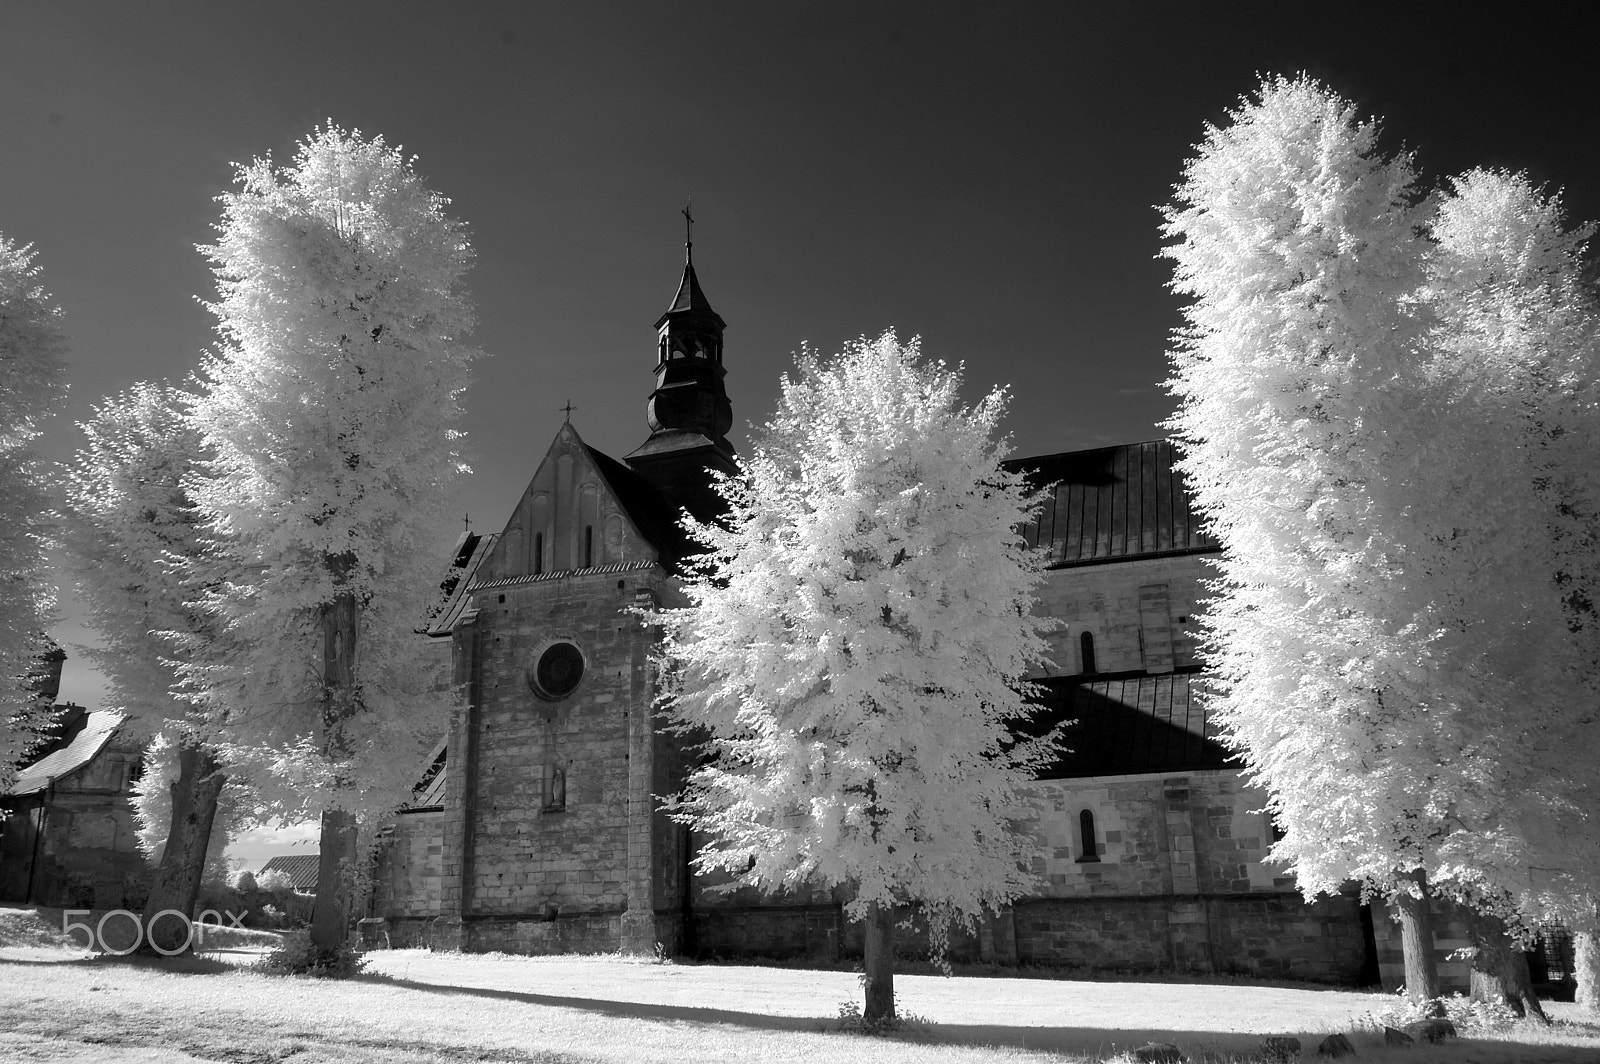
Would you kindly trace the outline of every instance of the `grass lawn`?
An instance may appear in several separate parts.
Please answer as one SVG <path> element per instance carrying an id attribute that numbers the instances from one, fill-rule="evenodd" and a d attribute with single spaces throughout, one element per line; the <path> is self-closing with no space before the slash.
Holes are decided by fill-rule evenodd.
<path id="1" fill-rule="evenodd" d="M 701 1062 L 1021 1062 L 1117 1060 L 1149 1040 L 1177 1043 L 1194 1060 L 1248 1060 L 1266 1034 L 1296 1034 L 1310 1059 L 1325 1033 L 1352 1030 L 1355 1017 L 1382 1006 L 1385 998 L 1355 992 L 1233 983 L 1076 981 L 912 975 L 896 977 L 901 1010 L 926 1018 L 889 1039 L 838 1032 L 838 1004 L 861 997 L 855 977 L 847 972 L 717 965 L 662 964 L 617 957 L 532 958 L 394 951 L 369 954 L 369 975 L 340 982 L 262 975 L 238 964 L 245 952 L 163 962 L 91 956 L 60 939 L 57 911 L 0 907 L 0 1059 L 81 1063 L 223 1061 L 231 1064 L 389 1062 Z M 1554 1004 L 1555 1029 L 1520 1029 L 1443 1046 L 1389 1051 L 1368 1031 L 1351 1034 L 1365 1062 L 1593 1062 L 1600 1059 L 1600 1024 L 1578 1022 L 1571 1005 Z M 253 949 L 248 937 L 226 948 Z"/>

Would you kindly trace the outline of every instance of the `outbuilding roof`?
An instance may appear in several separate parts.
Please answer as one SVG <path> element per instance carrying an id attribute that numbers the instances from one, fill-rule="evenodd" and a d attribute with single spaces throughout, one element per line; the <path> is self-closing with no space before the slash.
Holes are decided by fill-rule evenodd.
<path id="1" fill-rule="evenodd" d="M 17 797 L 38 793 L 90 763 L 107 745 L 124 718 L 121 713 L 109 710 L 87 711 L 80 707 L 68 705 L 57 710 L 64 716 L 58 733 L 45 741 L 29 764 L 20 769 L 12 785 L 4 792 L 4 796 Z"/>
<path id="2" fill-rule="evenodd" d="M 297 854 L 271 858 L 256 874 L 257 878 L 268 871 L 281 871 L 288 874 L 297 893 L 308 894 L 315 893 L 319 878 L 320 854 Z"/>
<path id="3" fill-rule="evenodd" d="M 1005 463 L 1008 468 L 1022 472 L 1036 485 L 1049 487 L 1045 503 L 1036 519 L 1020 529 L 1029 547 L 1045 547 L 1052 568 L 1150 556 L 1218 551 L 1220 544 L 1203 529 L 1182 476 L 1174 465 L 1174 446 L 1171 440 L 1153 441 L 1019 459 Z"/>

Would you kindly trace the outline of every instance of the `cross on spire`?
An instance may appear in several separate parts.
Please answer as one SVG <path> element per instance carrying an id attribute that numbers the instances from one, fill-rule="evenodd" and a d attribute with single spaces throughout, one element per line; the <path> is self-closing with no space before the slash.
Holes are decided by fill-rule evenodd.
<path id="1" fill-rule="evenodd" d="M 690 262 L 692 258 L 692 229 L 693 219 L 691 211 L 692 209 L 692 196 L 688 201 L 685 208 L 681 212 L 686 219 L 686 263 Z"/>
<path id="2" fill-rule="evenodd" d="M 566 423 L 570 424 L 570 416 L 572 411 L 576 409 L 569 399 L 564 407 L 559 408 L 564 412 Z"/>

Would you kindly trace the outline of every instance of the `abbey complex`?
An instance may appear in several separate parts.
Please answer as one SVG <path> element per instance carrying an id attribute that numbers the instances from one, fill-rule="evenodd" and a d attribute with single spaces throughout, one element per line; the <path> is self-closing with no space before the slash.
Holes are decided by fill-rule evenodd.
<path id="1" fill-rule="evenodd" d="M 428 775 L 380 848 L 364 929 L 397 945 L 508 952 L 619 951 L 834 959 L 859 949 L 859 929 L 844 918 L 841 897 L 823 889 L 777 896 L 716 892 L 689 869 L 697 839 L 662 813 L 655 796 L 674 792 L 688 758 L 681 739 L 659 730 L 652 709 L 652 633 L 628 611 L 639 605 L 678 605 L 672 566 L 690 550 L 674 514 L 714 512 L 709 473 L 733 470 L 732 413 L 724 386 L 724 322 L 706 298 L 690 261 L 669 309 L 659 319 L 647 439 L 620 460 L 588 447 L 570 423 L 560 429 L 501 533 L 462 536 L 450 602 L 429 631 L 468 694 Z M 1053 489 L 1050 503 L 1021 534 L 1049 555 L 1039 608 L 1059 620 L 1041 715 L 1071 721 L 1063 756 L 1031 785 L 1041 849 L 1037 891 L 953 939 L 957 957 L 998 963 L 1233 972 L 1347 983 L 1398 980 L 1398 930 L 1351 893 L 1306 904 L 1286 876 L 1263 861 L 1274 830 L 1261 794 L 1244 784 L 1201 707 L 1193 618 L 1216 543 L 1200 529 L 1166 440 L 1021 459 L 1014 464 Z M 1440 937 L 1441 956 L 1459 943 Z"/>

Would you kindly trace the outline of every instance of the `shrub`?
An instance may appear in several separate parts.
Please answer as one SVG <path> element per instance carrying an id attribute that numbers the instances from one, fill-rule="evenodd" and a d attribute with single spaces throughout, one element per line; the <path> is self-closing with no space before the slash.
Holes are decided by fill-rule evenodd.
<path id="1" fill-rule="evenodd" d="M 229 886 L 241 893 L 253 892 L 258 889 L 258 882 L 254 874 L 245 868 L 229 876 Z"/>
<path id="2" fill-rule="evenodd" d="M 258 890 L 276 895 L 286 895 L 294 892 L 294 886 L 292 878 L 287 872 L 281 869 L 270 869 L 264 871 L 254 878 Z"/>
<path id="3" fill-rule="evenodd" d="M 1508 1005 L 1497 1002 L 1478 1002 L 1459 993 L 1430 1001 L 1416 1002 L 1406 996 L 1403 988 L 1382 1007 L 1358 1017 L 1357 1026 L 1381 1032 L 1384 1026 L 1399 1028 L 1434 1017 L 1436 1013 L 1435 1006 L 1442 1006 L 1445 1016 L 1459 1032 L 1505 1030 L 1515 1025 L 1519 1018 Z"/>
<path id="4" fill-rule="evenodd" d="M 333 960 L 320 962 L 316 958 L 310 942 L 309 933 L 303 930 L 294 930 L 284 935 L 281 944 L 269 951 L 254 967 L 265 974 L 310 976 L 320 978 L 350 978 L 362 973 L 366 963 L 351 940 L 346 940 Z"/>

